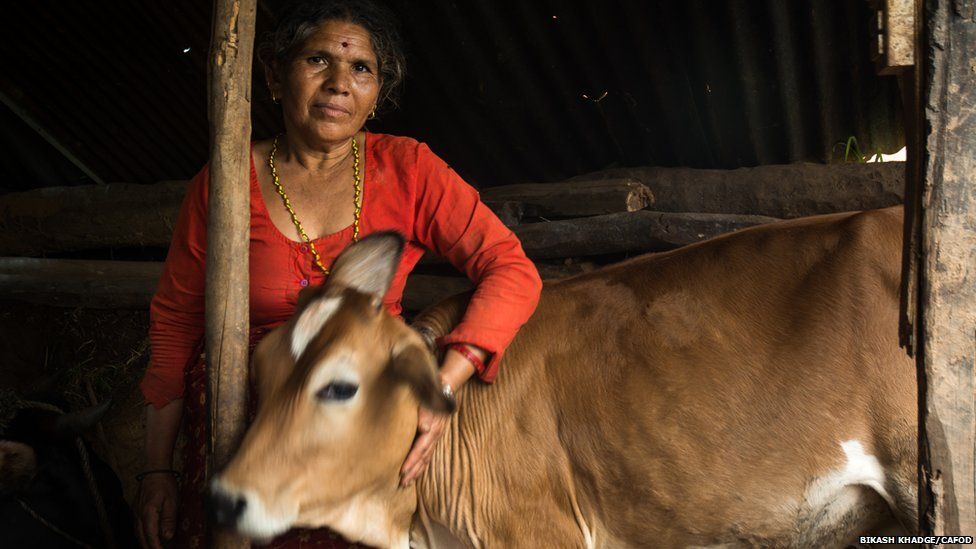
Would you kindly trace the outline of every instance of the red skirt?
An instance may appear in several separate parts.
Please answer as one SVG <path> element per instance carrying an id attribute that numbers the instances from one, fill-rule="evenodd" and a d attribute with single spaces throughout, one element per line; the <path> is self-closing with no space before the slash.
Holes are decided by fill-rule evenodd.
<path id="1" fill-rule="evenodd" d="M 204 503 L 207 489 L 206 466 L 207 433 L 206 424 L 206 372 L 204 356 L 200 349 L 194 354 L 195 358 L 187 369 L 184 399 L 184 425 L 187 441 L 184 453 L 183 474 L 183 483 L 181 488 L 179 525 L 176 536 L 176 548 L 202 548 L 210 546 Z M 365 547 L 346 542 L 337 534 L 327 529 L 293 529 L 276 538 L 265 547 L 273 549 L 313 548 L 340 549 Z M 266 332 L 262 330 L 252 336 L 250 349 L 252 353 L 256 344 Z"/>

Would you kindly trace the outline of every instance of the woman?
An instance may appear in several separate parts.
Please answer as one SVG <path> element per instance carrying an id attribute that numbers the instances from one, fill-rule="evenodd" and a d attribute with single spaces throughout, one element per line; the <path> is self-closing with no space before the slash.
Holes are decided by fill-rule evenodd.
<path id="1" fill-rule="evenodd" d="M 405 278 L 427 248 L 447 258 L 478 285 L 460 325 L 437 343 L 448 348 L 440 372 L 442 382 L 456 391 L 474 374 L 487 383 L 494 378 L 503 351 L 535 308 L 542 283 L 514 235 L 479 201 L 477 193 L 425 146 L 407 138 L 363 132 L 363 123 L 391 98 L 403 75 L 403 55 L 391 14 L 368 0 L 326 2 L 318 1 L 301 3 L 284 14 L 263 55 L 269 88 L 282 109 L 285 133 L 272 140 L 252 144 L 251 161 L 250 307 L 252 345 L 293 313 L 299 289 L 326 280 L 329 265 L 347 245 L 370 232 L 394 229 L 409 240 L 391 288 L 384 301 L 389 311 L 398 315 Z M 141 478 L 137 528 L 145 547 L 160 547 L 162 541 L 176 538 L 180 546 L 206 546 L 202 505 L 204 485 L 204 362 L 202 356 L 208 170 L 204 168 L 192 181 L 182 207 L 163 274 L 151 307 L 152 361 L 141 386 L 147 401 L 147 465 Z M 403 484 L 411 483 L 426 469 L 431 450 L 443 432 L 447 418 L 421 408 L 418 436 L 401 470 Z M 272 547 L 346 547 L 333 534 L 323 531 L 293 531 L 273 542 Z M 184 408 L 188 438 L 180 503 L 171 457 Z"/>

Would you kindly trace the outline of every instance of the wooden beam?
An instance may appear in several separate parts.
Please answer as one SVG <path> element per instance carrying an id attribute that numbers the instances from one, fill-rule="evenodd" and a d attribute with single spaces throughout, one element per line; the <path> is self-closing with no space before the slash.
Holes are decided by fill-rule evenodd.
<path id="1" fill-rule="evenodd" d="M 872 46 L 871 59 L 875 62 L 879 75 L 898 75 L 912 67 L 915 59 L 915 37 L 916 31 L 915 18 L 916 0 L 868 0 L 874 12 L 871 19 Z"/>
<path id="2" fill-rule="evenodd" d="M 707 239 L 725 233 L 751 226 L 776 221 L 775 217 L 690 213 L 668 213 L 643 210 L 641 211 L 542 223 L 527 224 L 516 227 L 514 231 L 521 241 L 526 254 L 534 259 L 586 256 L 626 252 L 637 253 L 668 250 Z"/>
<path id="3" fill-rule="evenodd" d="M 826 165 L 807 163 L 761 166 L 731 170 L 711 170 L 684 168 L 625 168 L 613 169 L 577 177 L 572 180 L 619 178 L 629 178 L 639 181 L 649 188 L 654 197 L 654 210 L 666 212 L 698 212 L 769 216 L 780 218 L 791 218 L 838 212 L 880 208 L 902 203 L 904 187 L 904 162 L 883 162 L 879 163 L 851 163 Z"/>
<path id="4" fill-rule="evenodd" d="M 600 181 L 630 175 L 643 182 L 655 196 L 654 209 L 663 212 L 691 212 L 765 215 L 775 217 L 793 217 L 850 210 L 878 208 L 900 203 L 903 195 L 905 165 L 902 161 L 870 164 L 764 166 L 727 171 L 677 168 L 632 168 L 612 177 L 599 174 L 584 176 L 569 181 Z M 165 182 L 153 185 L 110 184 L 103 187 L 94 186 L 48 188 L 0 196 L 0 256 L 36 256 L 41 254 L 132 246 L 167 247 L 187 182 Z M 517 226 L 523 214 L 523 202 L 493 199 L 490 189 L 481 193 L 489 206 L 508 224 Z M 558 188 L 563 183 L 551 183 L 552 188 Z"/>
<path id="5" fill-rule="evenodd" d="M 112 261 L 26 258 L 0 258 L 0 300 L 32 303 L 43 306 L 74 308 L 147 310 L 163 270 L 163 262 Z M 447 297 L 471 289 L 472 283 L 462 276 L 443 276 L 412 274 L 408 278 L 402 301 L 405 312 L 417 312 Z M 538 268 L 541 276 L 548 281 L 585 272 L 580 266 L 556 266 L 540 264 Z"/>
<path id="6" fill-rule="evenodd" d="M 33 303 L 41 305 L 72 308 L 79 307 L 101 309 L 147 309 L 162 272 L 163 262 L 100 261 L 26 258 L 0 258 L 0 299 Z"/>
<path id="7" fill-rule="evenodd" d="M 969 0 L 926 0 L 920 71 L 926 132 L 921 136 L 922 154 L 920 326 L 919 386 L 920 396 L 920 528 L 925 535 L 973 535 L 976 529 L 976 427 L 976 325 L 976 2 Z"/>
<path id="8" fill-rule="evenodd" d="M 541 183 L 499 186 L 485 189 L 481 192 L 482 199 L 487 202 L 507 202 L 521 203 L 524 216 L 555 218 L 581 217 L 635 211 L 650 207 L 653 203 L 653 197 L 649 189 L 638 181 L 631 179 L 595 179 L 539 184 Z"/>
<path id="9" fill-rule="evenodd" d="M 250 221 L 249 173 L 251 72 L 256 13 L 256 0 L 215 0 L 209 61 L 210 172 L 206 267 L 206 351 L 208 363 L 208 392 L 210 415 L 210 450 L 208 462 L 210 475 L 223 467 L 235 453 L 246 427 L 249 314 L 248 269 Z M 213 529 L 214 546 L 220 548 L 249 547 L 248 541 L 227 531 Z"/>
<path id="10" fill-rule="evenodd" d="M 111 184 L 99 186 L 55 187 L 8 194 L 0 196 L 0 256 L 36 256 L 48 253 L 117 247 L 168 246 L 186 187 L 186 181 L 172 181 L 148 185 L 126 184 Z"/>

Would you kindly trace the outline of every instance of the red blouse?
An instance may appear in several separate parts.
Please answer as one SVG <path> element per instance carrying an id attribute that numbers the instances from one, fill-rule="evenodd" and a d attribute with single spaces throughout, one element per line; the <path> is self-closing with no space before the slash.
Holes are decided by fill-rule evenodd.
<path id="1" fill-rule="evenodd" d="M 384 230 L 396 230 L 405 236 L 407 245 L 384 303 L 393 315 L 401 312 L 401 298 L 407 276 L 427 250 L 444 257 L 477 285 L 460 325 L 437 342 L 442 346 L 460 341 L 481 347 L 492 355 L 480 377 L 487 382 L 494 380 L 503 352 L 536 307 L 542 283 L 532 262 L 526 257 L 516 236 L 480 201 L 477 191 L 467 184 L 424 144 L 409 138 L 366 133 L 365 162 L 360 236 Z M 174 231 L 164 270 L 150 308 L 151 361 L 140 386 L 147 401 L 158 408 L 183 395 L 184 370 L 204 334 L 205 260 L 209 171 L 206 166 L 190 183 Z M 323 283 L 325 276 L 314 264 L 306 245 L 282 234 L 272 222 L 259 185 L 252 155 L 250 178 L 250 320 L 252 334 L 265 332 L 287 320 L 294 313 L 298 292 L 306 285 Z M 340 231 L 313 240 L 327 268 L 352 240 L 352 225 Z"/>

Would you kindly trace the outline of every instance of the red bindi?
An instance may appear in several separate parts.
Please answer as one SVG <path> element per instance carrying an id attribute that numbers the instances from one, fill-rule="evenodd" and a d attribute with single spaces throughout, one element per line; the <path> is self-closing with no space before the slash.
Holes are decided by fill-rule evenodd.
<path id="1" fill-rule="evenodd" d="M 343 41 L 342 43 L 341 41 L 341 46 L 345 48 L 348 47 L 348 42 Z"/>

